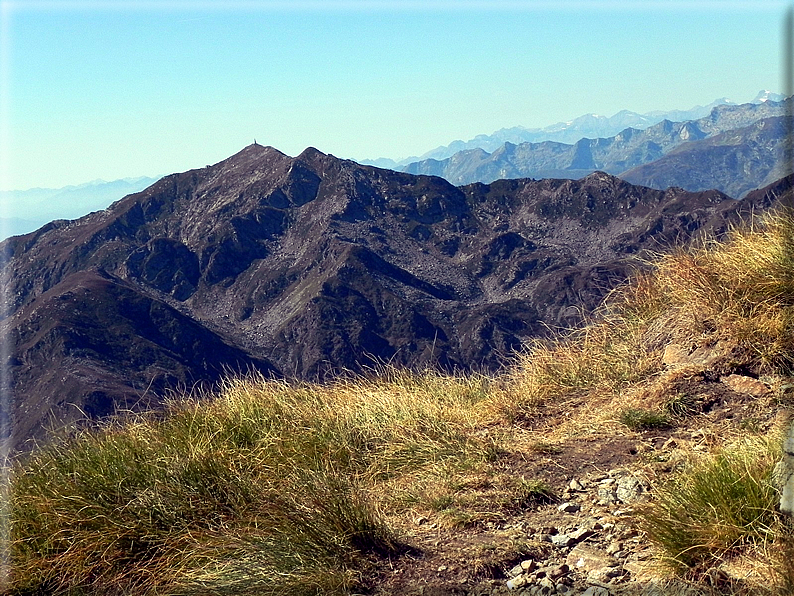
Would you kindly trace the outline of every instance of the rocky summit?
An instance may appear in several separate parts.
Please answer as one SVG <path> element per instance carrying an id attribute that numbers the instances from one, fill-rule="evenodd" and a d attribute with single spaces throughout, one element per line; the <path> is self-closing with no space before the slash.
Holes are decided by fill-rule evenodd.
<path id="1" fill-rule="evenodd" d="M 767 206 L 775 199 L 774 186 L 735 201 L 716 191 L 652 190 L 597 171 L 579 180 L 507 180 L 457 187 L 438 177 L 415 175 L 364 166 L 310 149 L 293 159 L 275 149 L 254 144 L 218 164 L 166 177 L 102 210 L 73 221 L 55 221 L 32 233 L 0 243 L 8 291 L 2 316 L 13 395 L 13 447 L 44 436 L 44 429 L 123 410 L 157 407 L 167 392 L 215 383 L 226 375 L 256 370 L 277 377 L 319 379 L 345 371 L 359 372 L 383 362 L 412 367 L 437 366 L 450 370 L 494 370 L 528 339 L 577 322 L 637 266 L 636 257 L 646 249 L 661 250 L 705 231 L 720 233 L 733 218 Z"/>

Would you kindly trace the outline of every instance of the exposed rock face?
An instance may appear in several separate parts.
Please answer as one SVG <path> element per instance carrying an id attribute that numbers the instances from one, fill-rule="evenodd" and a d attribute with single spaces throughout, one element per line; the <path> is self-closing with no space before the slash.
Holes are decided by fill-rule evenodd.
<path id="1" fill-rule="evenodd" d="M 788 132 L 784 117 L 775 117 L 761 120 L 749 126 L 729 131 L 710 137 L 681 145 L 655 161 L 639 166 L 621 174 L 621 178 L 633 183 L 658 188 L 677 186 L 693 191 L 716 188 L 732 197 L 741 197 L 751 190 L 767 185 L 782 177 L 784 172 L 783 151 Z"/>
<path id="2" fill-rule="evenodd" d="M 128 408 L 154 406 L 165 390 L 218 380 L 226 371 L 260 370 L 268 374 L 311 379 L 384 361 L 411 366 L 438 365 L 452 369 L 495 368 L 525 340 L 552 327 L 574 323 L 632 270 L 629 257 L 650 246 L 658 250 L 706 229 L 720 231 L 739 210 L 767 206 L 777 195 L 769 191 L 739 203 L 718 192 L 655 191 L 597 172 L 581 180 L 515 180 L 455 187 L 441 178 L 405 174 L 363 166 L 309 149 L 294 159 L 268 147 L 253 145 L 217 165 L 167 177 L 101 211 L 72 222 L 54 222 L 33 233 L 2 242 L 3 273 L 9 281 L 2 330 L 10 340 L 10 368 L 14 394 L 14 444 L 39 435 L 51 415 L 57 424 Z"/>

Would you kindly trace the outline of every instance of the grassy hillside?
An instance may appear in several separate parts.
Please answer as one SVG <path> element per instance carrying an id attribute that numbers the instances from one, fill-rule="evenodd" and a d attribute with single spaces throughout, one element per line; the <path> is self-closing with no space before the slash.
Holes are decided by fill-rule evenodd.
<path id="1" fill-rule="evenodd" d="M 342 378 L 327 384 L 291 383 L 255 377 L 228 380 L 216 395 L 175 396 L 165 413 L 121 418 L 105 427 L 53 442 L 14 466 L 10 504 L 11 567 L 6 594 L 353 594 L 391 584 L 390 593 L 410 593 L 387 573 L 408 576 L 475 534 L 491 531 L 489 541 L 467 550 L 466 576 L 459 583 L 498 576 L 524 556 L 540 557 L 546 546 L 505 532 L 518 520 L 542 519 L 563 493 L 559 478 L 533 462 L 548 462 L 595 437 L 601 445 L 652 444 L 656 432 L 678 441 L 670 453 L 644 447 L 627 451 L 620 462 L 646 475 L 652 490 L 629 519 L 658 565 L 651 570 L 659 580 L 672 574 L 713 590 L 715 569 L 730 579 L 742 568 L 741 581 L 721 582 L 720 593 L 782 593 L 791 588 L 791 526 L 776 510 L 779 494 L 772 477 L 791 393 L 794 358 L 794 218 L 781 211 L 734 231 L 724 241 L 707 241 L 652 260 L 650 268 L 613 294 L 591 323 L 556 340 L 531 346 L 500 376 L 456 376 L 384 368 L 366 377 Z M 720 383 L 732 375 L 763 387 L 753 399 Z M 710 401 L 704 387 L 721 390 L 721 402 Z M 704 438 L 696 444 L 681 438 L 696 435 Z M 434 568 L 433 582 L 447 566 Z"/>

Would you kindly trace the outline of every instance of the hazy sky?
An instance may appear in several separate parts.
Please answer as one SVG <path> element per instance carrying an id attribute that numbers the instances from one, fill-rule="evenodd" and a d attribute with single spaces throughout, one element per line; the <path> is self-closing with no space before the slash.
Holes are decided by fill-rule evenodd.
<path id="1" fill-rule="evenodd" d="M 786 1 L 554 1 L 341 1 L 93 2 L 0 0 L 0 77 L 0 190 L 63 186 L 103 178 L 166 174 L 215 163 L 256 140 L 294 156 L 309 145 L 336 156 L 356 159 L 418 155 L 443 144 L 512 126 L 540 127 L 591 112 L 610 116 L 623 108 L 639 112 L 663 109 L 686 109 L 725 96 L 740 102 L 751 100 L 761 88 L 782 92 L 782 21 Z"/>

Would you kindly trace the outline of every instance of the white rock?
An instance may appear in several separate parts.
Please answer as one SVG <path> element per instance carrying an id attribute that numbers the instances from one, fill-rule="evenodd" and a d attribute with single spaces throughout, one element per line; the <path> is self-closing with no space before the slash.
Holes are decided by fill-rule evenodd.
<path id="1" fill-rule="evenodd" d="M 514 590 L 520 588 L 524 586 L 528 583 L 528 579 L 522 575 L 507 581 L 506 584 L 509 590 Z"/>
<path id="2" fill-rule="evenodd" d="M 569 513 L 575 513 L 579 511 L 581 507 L 577 503 L 567 502 L 563 503 L 557 507 L 558 511 Z"/>

